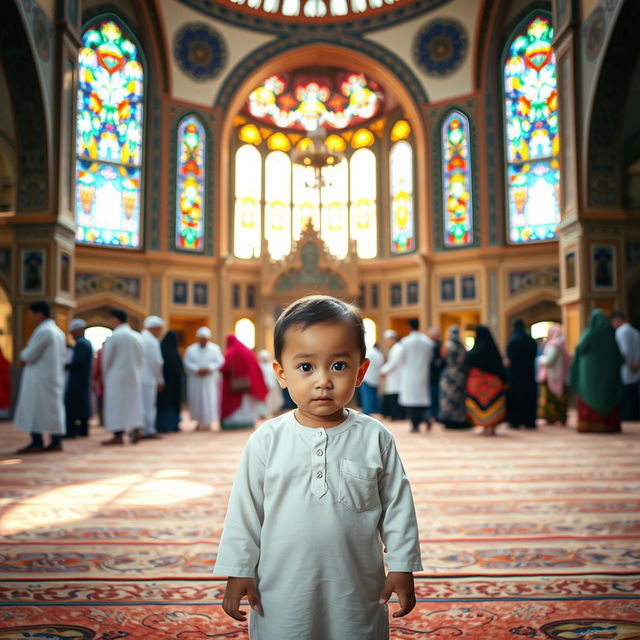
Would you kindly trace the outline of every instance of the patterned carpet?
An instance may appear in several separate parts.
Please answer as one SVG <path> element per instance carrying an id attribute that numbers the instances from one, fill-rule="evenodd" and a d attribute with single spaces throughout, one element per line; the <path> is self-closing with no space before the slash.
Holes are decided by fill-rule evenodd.
<path id="1" fill-rule="evenodd" d="M 496 439 L 469 432 L 447 432 L 436 427 L 432 434 L 409 435 L 407 422 L 391 425 L 412 483 L 417 505 L 425 570 L 417 579 L 418 605 L 409 617 L 392 621 L 392 638 L 538 639 L 623 640 L 640 639 L 640 425 L 626 425 L 622 435 L 576 434 L 572 428 L 544 427 L 534 432 L 500 430 Z M 155 640 L 247 639 L 246 626 L 225 616 L 220 606 L 224 583 L 211 574 L 235 466 L 248 433 L 184 433 L 117 449 L 100 447 L 101 429 L 94 429 L 89 439 L 66 442 L 66 452 L 20 458 L 10 453 L 27 442 L 26 436 L 2 422 L 0 454 L 0 639 Z"/>

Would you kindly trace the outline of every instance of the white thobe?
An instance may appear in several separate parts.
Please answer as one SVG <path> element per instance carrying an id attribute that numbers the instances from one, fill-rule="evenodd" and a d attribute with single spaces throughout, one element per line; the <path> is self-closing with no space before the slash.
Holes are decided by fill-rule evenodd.
<path id="1" fill-rule="evenodd" d="M 191 418 L 200 425 L 206 425 L 219 420 L 220 404 L 220 375 L 217 371 L 224 365 L 224 357 L 219 346 L 209 341 L 205 347 L 201 347 L 199 343 L 194 343 L 187 348 L 184 359 L 184 367 L 187 373 L 187 397 Z M 206 368 L 210 372 L 206 375 L 202 376 L 197 373 L 200 368 Z"/>
<path id="2" fill-rule="evenodd" d="M 52 319 L 47 319 L 40 323 L 33 332 L 26 346 L 20 353 L 19 359 L 25 363 L 13 422 L 15 426 L 24 431 L 43 434 L 64 435 L 66 431 L 64 405 L 64 369 L 67 353 L 65 336 Z"/>
<path id="3" fill-rule="evenodd" d="M 104 427 L 111 432 L 121 431 L 143 427 L 142 387 L 143 350 L 142 339 L 139 333 L 132 330 L 128 324 L 124 323 L 118 326 L 104 343 L 101 360 L 104 384 L 104 401 L 103 405 Z"/>
<path id="4" fill-rule="evenodd" d="M 370 347 L 365 354 L 370 363 L 364 377 L 364 382 L 373 387 L 378 387 L 380 380 L 380 370 L 384 363 L 384 355 L 380 350 L 374 347 Z"/>
<path id="5" fill-rule="evenodd" d="M 430 386 L 430 366 L 433 354 L 434 342 L 426 335 L 418 331 L 412 331 L 401 340 L 403 354 L 402 383 L 399 398 L 400 405 L 407 407 L 426 407 L 431 405 Z"/>
<path id="6" fill-rule="evenodd" d="M 414 572 L 422 570 L 416 518 L 411 489 L 390 431 L 371 417 L 350 410 L 345 422 L 329 429 L 304 427 L 296 421 L 293 411 L 264 422 L 250 437 L 243 453 L 232 490 L 214 571 L 216 575 L 256 578 L 264 616 L 251 611 L 249 627 L 251 640 L 382 640 L 388 638 L 388 608 L 378 603 L 385 579 L 384 561 L 390 571 Z"/>
<path id="7" fill-rule="evenodd" d="M 385 386 L 384 390 L 385 394 L 399 394 L 402 384 L 402 378 L 403 356 L 402 346 L 400 342 L 396 342 L 389 350 L 387 360 L 381 368 L 379 372 L 385 375 Z"/>
<path id="8" fill-rule="evenodd" d="M 640 379 L 640 370 L 635 372 L 631 370 L 630 365 L 634 365 L 640 361 L 640 332 L 633 327 L 626 321 L 616 329 L 615 334 L 617 343 L 621 353 L 625 361 L 621 368 L 621 376 L 623 384 L 628 385 L 637 383 Z"/>
<path id="9" fill-rule="evenodd" d="M 142 377 L 143 432 L 146 436 L 156 432 L 157 397 L 158 389 L 158 385 L 164 384 L 163 371 L 163 359 L 161 351 L 160 341 L 150 332 L 145 328 L 141 334 L 144 356 L 143 360 Z"/>

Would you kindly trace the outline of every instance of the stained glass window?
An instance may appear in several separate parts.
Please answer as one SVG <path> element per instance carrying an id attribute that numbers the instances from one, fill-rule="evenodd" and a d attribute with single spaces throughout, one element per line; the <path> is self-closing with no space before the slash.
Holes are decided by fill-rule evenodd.
<path id="1" fill-rule="evenodd" d="M 81 243 L 136 248 L 141 247 L 141 180 L 143 124 L 144 73 L 138 48 L 114 20 L 104 20 L 87 29 L 83 35 L 79 58 L 79 86 L 77 98 L 76 170 L 75 218 L 77 227 L 76 240 Z"/>
<path id="2" fill-rule="evenodd" d="M 509 230 L 509 242 L 517 243 L 556 239 L 559 216 L 559 149 L 555 55 L 552 48 L 553 30 L 550 18 L 537 15 L 513 39 L 508 49 L 504 70 L 505 104 L 505 125 Z"/>
<path id="3" fill-rule="evenodd" d="M 322 173 L 325 183 L 321 190 L 321 235 L 332 254 L 339 258 L 345 258 L 348 251 L 349 236 L 348 221 L 348 164 L 345 160 L 332 167 L 323 168 Z"/>
<path id="4" fill-rule="evenodd" d="M 376 257 L 377 253 L 377 225 L 376 202 L 377 193 L 376 180 L 377 173 L 376 168 L 376 155 L 369 149 L 359 149 L 352 155 L 350 163 L 350 189 L 351 209 L 350 213 L 351 231 L 351 237 L 356 240 L 356 244 L 358 257 L 363 259 Z"/>
<path id="5" fill-rule="evenodd" d="M 305 167 L 298 164 L 293 164 L 293 183 L 292 187 L 293 205 L 293 214 L 292 229 L 294 241 L 300 237 L 300 235 L 310 218 L 315 229 L 320 230 L 319 190 L 314 186 L 315 178 L 314 169 L 310 167 Z"/>
<path id="6" fill-rule="evenodd" d="M 277 260 L 288 254 L 291 248 L 291 161 L 288 155 L 281 151 L 275 151 L 268 155 L 265 162 L 265 235 L 270 256 Z"/>
<path id="7" fill-rule="evenodd" d="M 390 183 L 391 209 L 391 254 L 400 254 L 412 251 L 415 247 L 413 188 L 413 152 L 410 143 L 406 141 L 401 141 L 394 144 L 389 155 Z"/>
<path id="8" fill-rule="evenodd" d="M 251 258 L 260 256 L 261 240 L 261 206 L 262 184 L 262 159 L 260 153 L 253 145 L 243 145 L 236 153 L 235 190 L 234 225 L 234 254 L 240 258 Z"/>
<path id="9" fill-rule="evenodd" d="M 177 171 L 177 193 L 176 230 L 175 242 L 177 248 L 194 251 L 202 251 L 204 239 L 205 187 L 205 150 L 206 138 L 203 126 L 195 116 L 188 116 L 179 123 L 177 134 L 177 150 L 178 154 Z"/>
<path id="10" fill-rule="evenodd" d="M 473 240 L 472 171 L 470 155 L 470 144 L 469 123 L 467 117 L 459 111 L 453 111 L 445 120 L 442 127 L 442 167 L 444 218 L 444 244 L 448 247 L 458 247 L 470 245 Z"/>

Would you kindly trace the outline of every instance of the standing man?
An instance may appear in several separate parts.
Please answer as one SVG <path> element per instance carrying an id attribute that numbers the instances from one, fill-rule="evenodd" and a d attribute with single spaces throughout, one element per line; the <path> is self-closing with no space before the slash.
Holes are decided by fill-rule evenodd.
<path id="1" fill-rule="evenodd" d="M 156 432 L 157 398 L 158 392 L 164 388 L 163 367 L 163 360 L 159 338 L 164 325 L 163 319 L 155 314 L 146 318 L 141 336 L 143 345 L 144 359 L 142 374 L 142 393 L 143 415 L 144 423 L 141 439 L 158 439 L 161 437 Z"/>
<path id="2" fill-rule="evenodd" d="M 610 321 L 615 331 L 616 342 L 625 361 L 621 368 L 621 376 L 624 387 L 624 395 L 621 407 L 621 420 L 628 421 L 640 421 L 640 332 L 630 325 L 621 311 L 614 311 L 610 317 Z"/>
<path id="3" fill-rule="evenodd" d="M 399 397 L 399 404 L 405 408 L 412 425 L 411 432 L 415 433 L 419 432 L 419 426 L 422 421 L 427 422 L 427 430 L 431 428 L 431 423 L 427 415 L 427 411 L 431 403 L 429 380 L 431 362 L 433 357 L 434 343 L 428 336 L 418 331 L 419 327 L 419 321 L 416 317 L 407 321 L 411 329 L 410 333 L 401 340 L 403 355 L 402 384 Z"/>
<path id="4" fill-rule="evenodd" d="M 114 334 L 104 343 L 101 360 L 104 388 L 103 410 L 105 428 L 114 434 L 111 439 L 102 443 L 104 445 L 123 445 L 125 431 L 133 431 L 130 437 L 133 444 L 141 438 L 141 428 L 143 424 L 142 389 L 142 371 L 144 359 L 142 340 L 139 334 L 130 328 L 126 311 L 114 309 L 109 313 Z"/>
<path id="5" fill-rule="evenodd" d="M 439 390 L 441 374 L 444 368 L 444 359 L 442 355 L 442 347 L 441 334 L 439 328 L 435 327 L 431 327 L 427 334 L 433 342 L 433 353 L 430 366 L 429 379 L 431 402 L 428 413 L 430 419 L 439 423 L 439 417 L 440 395 Z"/>
<path id="6" fill-rule="evenodd" d="M 211 333 L 209 327 L 200 327 L 196 333 L 197 341 L 186 349 L 184 360 L 184 367 L 187 373 L 187 398 L 191 418 L 196 421 L 198 430 L 209 430 L 211 422 L 218 422 L 220 413 L 220 377 L 218 372 L 225 362 L 221 349 L 218 345 L 210 341 Z"/>
<path id="7" fill-rule="evenodd" d="M 64 399 L 66 414 L 66 436 L 71 438 L 88 436 L 88 423 L 91 413 L 90 393 L 92 377 L 93 351 L 91 344 L 83 335 L 87 325 L 83 319 L 75 318 L 69 325 L 70 333 L 75 341 L 72 351 L 72 358 L 65 368 L 68 373 L 67 384 Z"/>
<path id="8" fill-rule="evenodd" d="M 383 335 L 386 345 L 388 349 L 387 360 L 380 369 L 380 377 L 385 379 L 385 390 L 383 402 L 385 408 L 383 412 L 391 417 L 392 420 L 399 420 L 404 419 L 404 412 L 398 403 L 399 395 L 402 384 L 403 350 L 398 338 L 397 332 L 393 330 L 386 330 Z"/>
<path id="9" fill-rule="evenodd" d="M 65 335 L 50 317 L 50 307 L 46 301 L 36 301 L 29 306 L 29 321 L 35 328 L 26 346 L 20 353 L 19 358 L 24 367 L 14 420 L 15 426 L 31 434 L 31 443 L 16 452 L 21 455 L 34 453 L 62 451 L 62 437 L 65 433 L 65 423 L 63 395 L 64 391 L 64 366 L 66 354 L 66 344 Z M 43 438 L 46 433 L 51 434 L 51 442 L 45 448 Z"/>

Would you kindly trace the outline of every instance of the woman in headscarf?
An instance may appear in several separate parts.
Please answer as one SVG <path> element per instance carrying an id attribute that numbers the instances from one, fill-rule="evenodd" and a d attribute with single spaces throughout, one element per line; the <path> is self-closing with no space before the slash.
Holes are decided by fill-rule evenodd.
<path id="1" fill-rule="evenodd" d="M 506 376 L 502 358 L 488 327 L 479 324 L 476 329 L 476 336 L 473 348 L 467 353 L 464 362 L 468 369 L 466 388 L 466 404 L 467 416 L 472 425 L 483 425 L 486 434 L 494 436 L 496 426 L 506 418 L 505 385 Z"/>
<path id="2" fill-rule="evenodd" d="M 452 325 L 449 330 L 446 342 L 442 347 L 442 355 L 444 362 L 444 368 L 440 377 L 439 389 L 440 393 L 439 420 L 445 427 L 451 429 L 470 428 L 466 413 L 466 389 L 467 371 L 464 365 L 466 350 L 460 339 L 460 333 L 458 325 Z"/>
<path id="3" fill-rule="evenodd" d="M 514 324 L 514 330 L 508 341 L 506 354 L 507 358 L 507 380 L 508 384 L 506 397 L 507 411 L 507 421 L 511 428 L 518 428 L 522 426 L 532 429 L 536 427 L 535 421 L 536 419 L 538 395 L 535 368 L 537 353 L 537 343 L 526 331 L 524 322 L 519 318 Z"/>
<path id="4" fill-rule="evenodd" d="M 571 357 L 567 351 L 560 324 L 553 324 L 549 329 L 546 343 L 543 352 L 538 358 L 538 371 L 537 378 L 540 386 L 538 416 L 550 424 L 557 422 L 565 425 L 567 420 L 567 412 L 569 393 L 567 380 L 571 364 Z"/>
<path id="5" fill-rule="evenodd" d="M 8 411 L 11 405 L 12 387 L 11 370 L 9 361 L 6 358 L 1 348 L 0 349 L 0 417 L 4 417 L 8 416 Z"/>
<path id="6" fill-rule="evenodd" d="M 265 400 L 268 390 L 256 355 L 249 349 L 234 335 L 230 334 L 226 338 L 226 350 L 224 354 L 225 362 L 220 370 L 223 375 L 222 393 L 221 424 L 222 429 L 229 429 L 250 428 L 254 427 L 257 419 L 257 403 Z"/>
<path id="7" fill-rule="evenodd" d="M 161 350 L 163 361 L 164 388 L 157 394 L 157 412 L 156 427 L 158 432 L 162 433 L 179 432 L 179 427 L 184 375 L 184 371 L 182 359 L 178 351 L 177 334 L 170 330 L 165 335 L 161 342 Z"/>
<path id="8" fill-rule="evenodd" d="M 582 432 L 617 432 L 621 430 L 620 419 L 620 406 L 623 396 L 623 385 L 620 373 L 620 368 L 624 361 L 617 344 L 614 331 L 603 311 L 598 308 L 591 312 L 588 328 L 584 331 L 576 348 L 570 374 L 571 385 L 577 397 L 578 421 L 577 431 Z"/>

